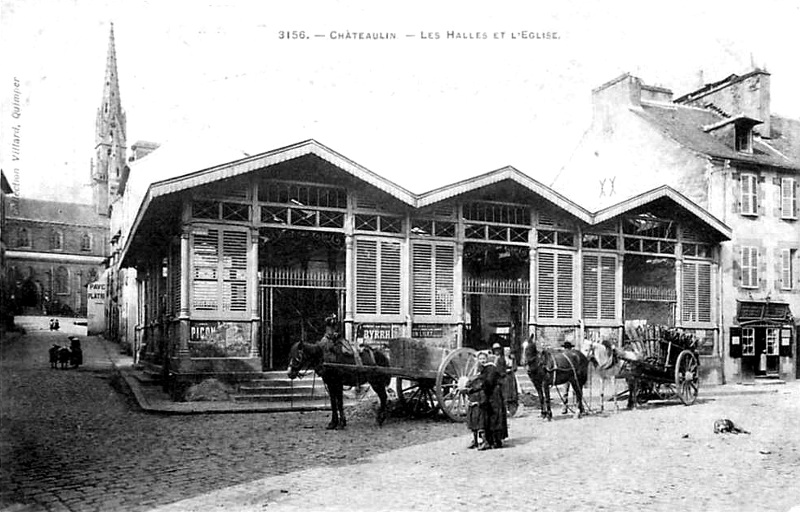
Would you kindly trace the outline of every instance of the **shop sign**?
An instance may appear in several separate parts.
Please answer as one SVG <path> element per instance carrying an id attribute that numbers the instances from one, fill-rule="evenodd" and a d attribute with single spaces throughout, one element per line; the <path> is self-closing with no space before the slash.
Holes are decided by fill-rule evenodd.
<path id="1" fill-rule="evenodd" d="M 444 328 L 442 325 L 434 324 L 414 324 L 412 327 L 412 338 L 442 338 L 444 335 Z"/>
<path id="2" fill-rule="evenodd" d="M 359 337 L 366 341 L 375 340 L 386 340 L 396 338 L 400 336 L 399 327 L 400 326 L 388 324 L 361 324 L 359 327 Z"/>
<path id="3" fill-rule="evenodd" d="M 192 321 L 190 329 L 190 341 L 198 342 L 199 341 L 208 341 L 213 339 L 221 326 L 221 322 L 214 321 L 204 322 Z"/>

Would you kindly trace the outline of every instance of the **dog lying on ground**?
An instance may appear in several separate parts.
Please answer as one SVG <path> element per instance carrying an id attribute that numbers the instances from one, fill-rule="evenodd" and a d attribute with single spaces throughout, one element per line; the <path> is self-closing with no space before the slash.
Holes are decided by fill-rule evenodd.
<path id="1" fill-rule="evenodd" d="M 744 434 L 749 434 L 751 433 L 738 427 L 731 420 L 727 419 L 719 419 L 714 422 L 714 433 L 717 434 L 723 433 Z"/>

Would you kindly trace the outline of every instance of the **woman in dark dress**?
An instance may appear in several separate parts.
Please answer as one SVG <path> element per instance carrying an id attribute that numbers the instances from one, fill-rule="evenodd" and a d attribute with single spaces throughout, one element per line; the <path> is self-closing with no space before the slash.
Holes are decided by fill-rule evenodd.
<path id="1" fill-rule="evenodd" d="M 70 351 L 70 362 L 73 367 L 77 367 L 83 364 L 83 358 L 80 340 L 76 337 L 69 337 L 71 342 Z"/>
<path id="2" fill-rule="evenodd" d="M 487 446 L 482 449 L 502 447 L 504 439 L 508 438 L 508 426 L 506 406 L 503 391 L 503 383 L 504 375 L 500 373 L 493 361 L 489 360 L 482 369 L 480 375 L 484 376 L 483 390 L 487 397 L 487 416 L 485 425 Z"/>

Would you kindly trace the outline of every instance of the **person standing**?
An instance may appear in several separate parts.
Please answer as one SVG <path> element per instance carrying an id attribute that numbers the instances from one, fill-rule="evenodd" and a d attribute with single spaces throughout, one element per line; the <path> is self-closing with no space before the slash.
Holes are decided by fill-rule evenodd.
<path id="1" fill-rule="evenodd" d="M 472 440 L 467 449 L 473 449 L 482 447 L 487 445 L 485 438 L 485 430 L 487 415 L 487 410 L 488 400 L 484 391 L 484 377 L 481 372 L 488 360 L 488 355 L 484 352 L 479 352 L 477 358 L 477 365 L 478 373 L 471 378 L 463 377 L 466 381 L 460 385 L 462 392 L 466 393 L 468 398 L 467 421 L 467 427 L 472 433 Z"/>
<path id="2" fill-rule="evenodd" d="M 485 425 L 487 445 L 478 449 L 501 448 L 503 444 L 503 440 L 508 437 L 508 426 L 506 405 L 502 390 L 504 375 L 500 373 L 493 360 L 488 360 L 480 372 L 484 379 L 483 390 L 487 398 L 487 406 L 486 411 L 487 415 Z"/>

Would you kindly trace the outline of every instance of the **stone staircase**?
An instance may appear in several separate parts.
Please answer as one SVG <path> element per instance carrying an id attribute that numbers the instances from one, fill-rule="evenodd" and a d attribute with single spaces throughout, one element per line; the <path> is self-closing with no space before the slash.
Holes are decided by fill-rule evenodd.
<path id="1" fill-rule="evenodd" d="M 322 380 L 311 372 L 304 378 L 292 380 L 287 377 L 285 371 L 273 371 L 271 372 L 263 372 L 259 378 L 251 379 L 238 385 L 237 393 L 232 398 L 237 402 L 300 402 L 319 401 L 323 403 L 328 403 L 328 395 Z"/>

